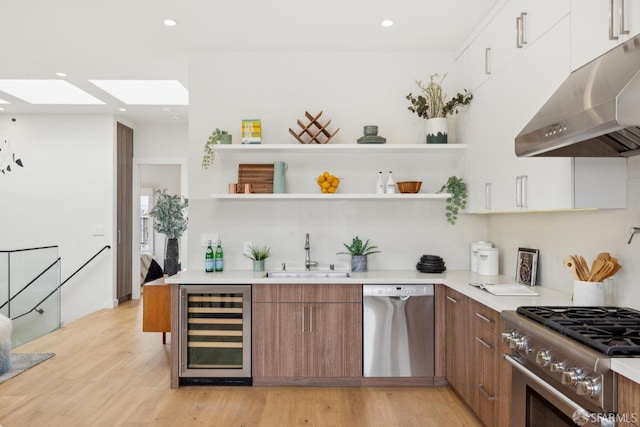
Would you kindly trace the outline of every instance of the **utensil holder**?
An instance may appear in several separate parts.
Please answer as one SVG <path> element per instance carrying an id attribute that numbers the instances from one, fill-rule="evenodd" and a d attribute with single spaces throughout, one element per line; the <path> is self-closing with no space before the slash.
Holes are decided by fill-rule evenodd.
<path id="1" fill-rule="evenodd" d="M 573 306 L 601 306 L 605 305 L 605 287 L 603 282 L 590 282 L 574 280 L 573 285 Z"/>

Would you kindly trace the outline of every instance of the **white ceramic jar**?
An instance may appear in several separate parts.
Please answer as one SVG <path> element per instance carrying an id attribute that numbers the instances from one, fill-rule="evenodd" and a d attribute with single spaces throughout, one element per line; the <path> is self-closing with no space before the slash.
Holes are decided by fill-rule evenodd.
<path id="1" fill-rule="evenodd" d="M 484 247 L 478 249 L 478 274 L 483 275 L 490 276 L 494 276 L 499 274 L 499 248 L 490 248 Z"/>
<path id="2" fill-rule="evenodd" d="M 478 241 L 471 244 L 470 255 L 470 270 L 473 272 L 478 272 L 478 249 L 483 248 L 490 248 L 493 246 L 492 243 L 484 241 Z"/>

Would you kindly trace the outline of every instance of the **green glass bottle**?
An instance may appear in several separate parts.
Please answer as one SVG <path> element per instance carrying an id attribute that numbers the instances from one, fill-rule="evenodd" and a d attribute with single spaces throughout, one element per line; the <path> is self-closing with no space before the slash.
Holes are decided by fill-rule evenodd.
<path id="1" fill-rule="evenodd" d="M 214 255 L 214 251 L 212 247 L 212 242 L 213 241 L 209 240 L 208 245 L 205 256 L 205 271 L 208 272 L 214 272 L 215 266 Z"/>
<path id="2" fill-rule="evenodd" d="M 215 251 L 214 258 L 215 272 L 219 272 L 223 271 L 224 267 L 224 258 L 220 240 L 217 241 L 217 246 Z"/>

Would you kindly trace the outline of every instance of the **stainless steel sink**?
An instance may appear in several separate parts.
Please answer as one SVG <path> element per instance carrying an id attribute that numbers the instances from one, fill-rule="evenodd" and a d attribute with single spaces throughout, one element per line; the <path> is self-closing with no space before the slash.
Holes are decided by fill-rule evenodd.
<path id="1" fill-rule="evenodd" d="M 267 272 L 263 277 L 272 278 L 347 278 L 351 275 L 347 272 L 325 271 L 276 271 L 274 272 Z"/>

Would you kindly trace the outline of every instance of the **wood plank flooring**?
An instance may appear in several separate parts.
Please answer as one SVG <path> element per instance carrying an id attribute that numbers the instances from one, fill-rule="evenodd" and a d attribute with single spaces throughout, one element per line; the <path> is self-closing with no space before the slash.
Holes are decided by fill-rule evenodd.
<path id="1" fill-rule="evenodd" d="M 141 306 L 140 301 L 128 301 L 114 310 L 105 309 L 68 324 L 61 329 L 16 349 L 20 352 L 55 352 L 56 356 L 0 385 L 0 427 L 20 427 L 43 426 L 49 427 L 120 426 L 136 427 L 145 426 L 278 426 L 412 427 L 439 426 L 480 426 L 479 421 L 449 387 L 348 387 L 344 388 L 322 387 L 226 387 L 196 386 L 170 390 L 169 346 L 162 344 L 161 333 L 142 333 Z"/>

